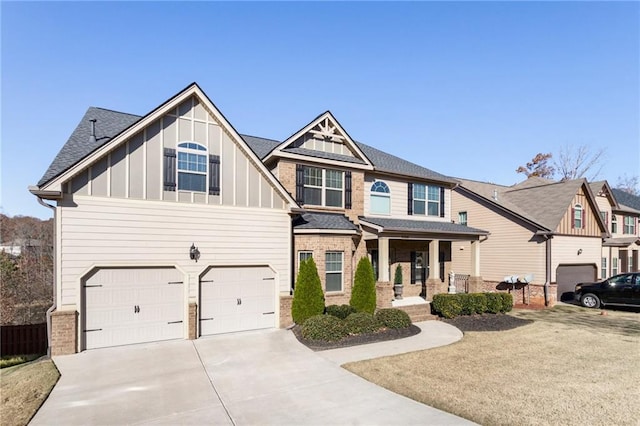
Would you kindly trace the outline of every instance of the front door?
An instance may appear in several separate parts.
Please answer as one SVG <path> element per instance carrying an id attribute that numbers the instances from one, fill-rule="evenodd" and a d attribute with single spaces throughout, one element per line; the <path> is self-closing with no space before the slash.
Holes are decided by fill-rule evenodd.
<path id="1" fill-rule="evenodd" d="M 411 284 L 424 284 L 428 275 L 427 253 L 420 251 L 412 251 L 411 254 Z"/>

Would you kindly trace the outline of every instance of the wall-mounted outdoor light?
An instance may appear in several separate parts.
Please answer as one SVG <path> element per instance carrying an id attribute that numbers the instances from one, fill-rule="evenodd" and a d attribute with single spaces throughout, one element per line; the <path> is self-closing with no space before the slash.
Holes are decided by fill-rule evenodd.
<path id="1" fill-rule="evenodd" d="M 581 248 L 579 250 L 578 248 L 577 255 L 581 255 L 583 251 Z"/>
<path id="2" fill-rule="evenodd" d="M 198 249 L 193 242 L 192 244 L 189 251 L 189 255 L 190 259 L 195 261 L 196 263 L 200 257 L 200 253 Z"/>

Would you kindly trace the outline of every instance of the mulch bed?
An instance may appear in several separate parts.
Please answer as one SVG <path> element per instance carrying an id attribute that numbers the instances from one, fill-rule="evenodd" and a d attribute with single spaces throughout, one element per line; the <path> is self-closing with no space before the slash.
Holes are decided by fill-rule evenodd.
<path id="1" fill-rule="evenodd" d="M 301 335 L 301 328 L 297 325 L 292 328 L 293 333 L 300 342 L 314 351 L 319 351 L 398 339 L 412 336 L 420 333 L 421 329 L 412 324 L 410 327 L 403 329 L 385 329 L 376 333 L 364 334 L 347 337 L 337 342 L 328 342 L 316 341 L 304 339 Z M 482 315 L 460 316 L 452 319 L 438 319 L 459 328 L 462 332 L 502 331 L 512 329 L 534 322 L 531 320 L 527 320 L 504 314 L 486 314 Z"/>
<path id="2" fill-rule="evenodd" d="M 452 325 L 464 332 L 477 331 L 500 331 L 513 329 L 533 322 L 532 320 L 527 320 L 504 314 L 486 314 L 482 315 L 460 316 L 451 319 L 441 319 L 442 321 Z"/>
<path id="3" fill-rule="evenodd" d="M 304 339 L 301 335 L 301 327 L 297 325 L 292 328 L 293 333 L 300 342 L 314 351 L 319 351 L 359 345 L 384 341 L 399 339 L 412 336 L 421 333 L 420 328 L 412 324 L 410 327 L 402 329 L 385 329 L 376 333 L 372 333 L 349 336 L 337 342 L 327 342 Z"/>

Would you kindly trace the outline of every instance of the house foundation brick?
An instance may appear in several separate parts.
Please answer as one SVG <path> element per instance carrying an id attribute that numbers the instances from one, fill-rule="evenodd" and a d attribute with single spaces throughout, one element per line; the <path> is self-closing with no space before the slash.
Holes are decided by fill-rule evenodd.
<path id="1" fill-rule="evenodd" d="M 78 351 L 78 312 L 74 310 L 56 310 L 51 315 L 51 356 L 74 354 Z"/>
<path id="2" fill-rule="evenodd" d="M 188 330 L 188 339 L 193 340 L 197 339 L 197 303 L 189 303 L 189 307 Z"/>
<path id="3" fill-rule="evenodd" d="M 376 307 L 379 309 L 386 308 L 390 308 L 394 299 L 394 293 L 393 284 L 390 282 L 376 282 Z"/>
<path id="4" fill-rule="evenodd" d="M 280 295 L 280 299 L 279 326 L 281 328 L 286 328 L 293 325 L 293 320 L 291 310 L 292 306 L 293 296 L 289 295 Z"/>

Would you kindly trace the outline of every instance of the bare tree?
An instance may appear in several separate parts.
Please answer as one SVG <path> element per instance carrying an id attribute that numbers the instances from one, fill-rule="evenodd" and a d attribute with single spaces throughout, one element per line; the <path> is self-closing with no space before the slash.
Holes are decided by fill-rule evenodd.
<path id="1" fill-rule="evenodd" d="M 549 160 L 553 157 L 551 153 L 542 154 L 544 153 L 538 153 L 533 159 L 524 166 L 521 166 L 516 169 L 516 173 L 524 173 L 528 177 L 538 177 L 547 178 L 551 179 L 556 171 L 553 166 L 549 164 Z"/>
<path id="2" fill-rule="evenodd" d="M 637 176 L 627 176 L 625 173 L 622 177 L 618 177 L 616 188 L 628 193 L 632 195 L 639 196 L 640 194 L 640 177 L 636 175 Z"/>
<path id="3" fill-rule="evenodd" d="M 602 161 L 605 155 L 605 150 L 601 148 L 596 151 L 592 151 L 590 147 L 586 145 L 582 145 L 576 148 L 568 145 L 561 148 L 557 159 L 554 164 L 557 174 L 561 181 L 577 179 L 585 177 L 590 181 L 595 180 L 602 169 Z"/>

